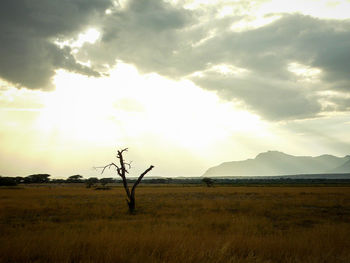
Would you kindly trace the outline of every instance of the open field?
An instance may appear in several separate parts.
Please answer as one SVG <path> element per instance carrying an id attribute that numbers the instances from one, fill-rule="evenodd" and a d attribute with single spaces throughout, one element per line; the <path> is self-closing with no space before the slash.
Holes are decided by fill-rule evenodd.
<path id="1" fill-rule="evenodd" d="M 127 213 L 124 189 L 117 187 L 107 191 L 100 191 L 74 186 L 46 186 L 44 187 L 27 187 L 20 189 L 0 189 L 0 262 L 136 262 L 312 262 L 350 262 L 350 187 L 220 187 L 208 188 L 204 187 L 148 186 L 141 186 L 136 190 L 137 212 L 134 216 Z"/>

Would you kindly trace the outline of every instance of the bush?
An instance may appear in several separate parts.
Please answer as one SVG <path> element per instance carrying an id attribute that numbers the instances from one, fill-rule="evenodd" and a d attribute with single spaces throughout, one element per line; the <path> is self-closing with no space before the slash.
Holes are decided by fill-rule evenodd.
<path id="1" fill-rule="evenodd" d="M 0 175 L 0 186 L 15 186 L 17 185 L 16 178 L 12 177 L 1 177 Z"/>

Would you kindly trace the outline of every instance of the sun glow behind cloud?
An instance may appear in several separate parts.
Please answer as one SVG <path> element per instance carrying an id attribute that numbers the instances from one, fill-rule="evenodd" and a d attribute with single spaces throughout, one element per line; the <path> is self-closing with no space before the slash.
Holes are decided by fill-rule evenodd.
<path id="1" fill-rule="evenodd" d="M 322 72 L 320 69 L 311 67 L 295 62 L 291 63 L 289 63 L 288 68 L 288 70 L 298 76 L 300 80 L 312 82 L 319 80 L 320 75 Z"/>
<path id="2" fill-rule="evenodd" d="M 61 176 L 79 165 L 85 175 L 96 176 L 96 172 L 90 168 L 103 163 L 111 157 L 116 147 L 131 147 L 130 159 L 142 165 L 142 161 L 151 160 L 158 168 L 155 174 L 163 176 L 200 175 L 209 164 L 213 165 L 232 152 L 228 144 L 238 148 L 251 138 L 272 139 L 273 135 L 266 124 L 257 116 L 245 111 L 237 109 L 233 103 L 222 102 L 215 93 L 203 90 L 186 80 L 173 81 L 155 74 L 142 75 L 132 66 L 119 62 L 108 78 L 91 78 L 61 70 L 57 70 L 54 82 L 56 86 L 55 91 L 49 92 L 34 91 L 33 96 L 36 102 L 35 111 L 21 106 L 23 90 L 14 89 L 7 99 L 17 105 L 10 111 L 0 111 L 0 117 L 6 124 L 3 131 L 4 136 L 17 136 L 17 141 L 9 140 L 4 146 L 9 157 L 22 149 L 17 158 L 29 163 L 23 172 L 44 172 L 50 172 L 52 168 L 55 176 Z M 250 156 L 250 150 L 235 152 L 239 156 Z M 19 115 L 16 107 L 22 107 Z"/>
<path id="3" fill-rule="evenodd" d="M 223 18 L 229 16 L 241 16 L 240 20 L 234 22 L 231 27 L 231 31 L 240 32 L 250 30 L 262 27 L 275 21 L 280 18 L 282 14 L 290 13 L 299 13 L 316 17 L 330 19 L 346 19 L 350 18 L 349 12 L 350 6 L 350 2 L 345 0 L 313 0 L 309 1 L 301 0 L 290 1 L 284 0 L 256 1 L 251 1 L 221 0 L 217 1 L 201 0 L 187 1 L 185 0 L 185 8 L 192 10 L 210 7 L 214 10 L 216 10 L 216 18 Z M 175 3 L 179 1 L 171 1 Z"/>
<path id="4" fill-rule="evenodd" d="M 232 103 L 221 103 L 215 94 L 196 87 L 191 81 L 171 81 L 156 74 L 140 75 L 134 67 L 120 62 L 109 78 L 100 79 L 88 78 L 83 76 L 62 71 L 58 71 L 55 79 L 56 91 L 47 95 L 46 106 L 38 122 L 38 128 L 48 133 L 52 132 L 57 133 L 67 138 L 72 137 L 76 140 L 101 141 L 108 142 L 122 140 L 131 140 L 146 134 L 150 134 L 161 137 L 165 140 L 189 149 L 199 150 L 214 144 L 219 140 L 223 140 L 233 132 L 261 132 L 263 128 L 260 119 L 256 116 L 247 112 L 237 110 Z"/>
<path id="5" fill-rule="evenodd" d="M 79 33 L 77 37 L 72 39 L 66 39 L 62 40 L 58 39 L 53 42 L 60 47 L 68 46 L 74 49 L 82 47 L 84 43 L 88 43 L 92 44 L 96 42 L 100 37 L 101 34 L 97 29 L 93 28 L 88 28 L 88 29 L 80 33 Z"/>
<path id="6" fill-rule="evenodd" d="M 322 18 L 335 19 L 346 19 L 350 17 L 349 12 L 350 2 L 345 0 L 315 0 L 311 1 L 299 0 L 289 1 L 274 0 L 263 2 L 260 8 L 259 12 L 264 13 L 292 13 L 299 12 L 303 14 Z"/>

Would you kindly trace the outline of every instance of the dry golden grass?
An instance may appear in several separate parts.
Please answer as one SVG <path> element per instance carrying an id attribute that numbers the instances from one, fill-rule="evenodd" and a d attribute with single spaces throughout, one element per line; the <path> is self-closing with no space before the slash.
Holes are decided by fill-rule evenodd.
<path id="1" fill-rule="evenodd" d="M 195 187 L 138 187 L 136 195 L 137 211 L 135 215 L 128 215 L 124 190 L 118 187 L 108 191 L 98 191 L 81 187 L 27 187 L 23 189 L 0 189 L 0 262 L 7 262 L 143 262 L 304 262 L 350 262 L 350 187 L 217 187 L 213 188 Z"/>

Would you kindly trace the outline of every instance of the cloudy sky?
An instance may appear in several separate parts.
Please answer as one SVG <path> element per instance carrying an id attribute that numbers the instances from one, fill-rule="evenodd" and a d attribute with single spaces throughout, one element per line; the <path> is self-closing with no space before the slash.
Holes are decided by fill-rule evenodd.
<path id="1" fill-rule="evenodd" d="M 152 172 L 152 176 L 200 176 L 208 167 L 227 161 L 253 158 L 261 151 L 277 150 L 296 155 L 319 155 L 327 153 L 342 156 L 350 153 L 350 0 L 298 0 L 294 1 L 276 0 L 162 0 L 1 0 L 0 8 L 0 175 L 25 176 L 34 173 L 49 173 L 56 177 L 65 177 L 78 173 L 87 177 L 100 175 L 92 168 L 114 161 L 115 149 L 129 147 L 128 159 L 133 161 L 132 175 L 137 175 L 152 164 L 156 167 Z"/>

